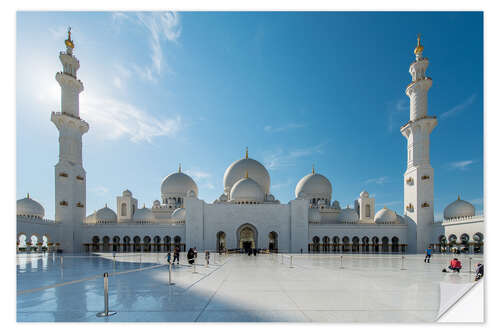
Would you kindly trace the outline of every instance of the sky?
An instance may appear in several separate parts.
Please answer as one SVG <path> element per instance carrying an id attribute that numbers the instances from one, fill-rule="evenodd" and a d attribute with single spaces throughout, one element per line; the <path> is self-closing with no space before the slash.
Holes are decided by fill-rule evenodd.
<path id="1" fill-rule="evenodd" d="M 475 205 L 477 213 L 483 210 L 483 17 L 480 12 L 160 12 L 18 12 L 16 26 L 16 197 L 21 199 L 28 193 L 45 207 L 47 218 L 54 219 L 54 167 L 58 159 L 58 131 L 50 121 L 50 112 L 60 110 L 60 89 L 54 74 L 62 69 L 57 55 L 64 50 L 67 27 L 71 25 L 74 53 L 81 65 L 78 75 L 86 88 L 80 96 L 80 116 L 90 124 L 90 130 L 83 138 L 84 167 L 87 173 L 87 215 L 107 204 L 116 210 L 116 197 L 128 188 L 142 205 L 150 206 L 159 196 L 162 179 L 178 169 L 178 165 L 197 182 L 200 198 L 210 203 L 222 194 L 224 170 L 234 161 L 244 157 L 246 146 L 250 156 L 265 165 L 271 176 L 271 191 L 283 204 L 293 200 L 296 183 L 313 167 L 331 181 L 333 188 L 332 200 L 339 200 L 342 207 L 351 206 L 363 189 L 375 197 L 377 210 L 385 206 L 403 214 L 403 177 L 406 167 L 406 140 L 398 130 L 409 120 L 409 100 L 404 90 L 410 82 L 409 65 L 413 60 L 417 34 L 421 32 L 425 58 L 430 58 L 427 74 L 434 81 L 429 93 L 428 114 L 437 116 L 438 124 L 431 135 L 431 163 L 434 168 L 435 216 L 439 220 L 445 207 L 459 196 Z"/>

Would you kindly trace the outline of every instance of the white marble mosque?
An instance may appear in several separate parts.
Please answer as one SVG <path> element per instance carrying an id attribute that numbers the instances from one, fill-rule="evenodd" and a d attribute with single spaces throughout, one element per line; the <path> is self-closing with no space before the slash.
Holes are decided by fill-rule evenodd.
<path id="1" fill-rule="evenodd" d="M 86 173 L 83 167 L 82 137 L 89 129 L 89 124 L 79 117 L 79 93 L 83 91 L 83 83 L 76 77 L 80 62 L 73 54 L 74 44 L 69 30 L 65 51 L 58 54 L 64 69 L 55 76 L 61 87 L 61 112 L 52 112 L 51 119 L 59 131 L 59 160 L 55 167 L 55 220 L 45 219 L 43 207 L 29 195 L 17 201 L 17 251 L 63 251 L 67 253 L 117 251 L 165 252 L 177 245 L 183 250 L 193 246 L 200 250 L 225 250 L 251 248 L 282 252 L 421 253 L 430 245 L 437 251 L 460 250 L 482 252 L 484 240 L 484 215 L 477 216 L 473 204 L 459 198 L 446 207 L 443 221 L 434 221 L 434 174 L 429 155 L 430 134 L 437 124 L 437 117 L 427 115 L 427 93 L 433 82 L 425 73 L 429 62 L 424 56 L 420 38 L 414 51 L 416 58 L 409 68 L 412 80 L 405 90 L 410 100 L 410 120 L 401 127 L 401 132 L 408 142 L 407 169 L 403 176 L 404 206 L 399 214 L 385 207 L 375 213 L 375 198 L 363 190 L 350 207 L 343 207 L 335 200 L 330 179 L 313 170 L 298 181 L 295 190 L 295 199 L 283 204 L 270 192 L 271 176 L 261 163 L 249 157 L 247 149 L 245 156 L 229 165 L 224 174 L 223 192 L 217 200 L 209 204 L 198 197 L 198 187 L 193 179 L 179 169 L 164 178 L 160 187 L 160 197 L 149 206 L 138 207 L 138 201 L 128 189 L 116 198 L 116 207 L 104 207 L 86 216 Z"/>

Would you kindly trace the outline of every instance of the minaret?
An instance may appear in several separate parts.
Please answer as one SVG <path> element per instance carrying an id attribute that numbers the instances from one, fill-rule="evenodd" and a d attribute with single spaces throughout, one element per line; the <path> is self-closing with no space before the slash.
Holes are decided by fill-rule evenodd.
<path id="1" fill-rule="evenodd" d="M 82 135 L 88 131 L 89 125 L 79 117 L 79 95 L 83 90 L 83 83 L 77 79 L 77 71 L 80 65 L 78 59 L 73 56 L 74 43 L 71 39 L 71 28 L 68 29 L 68 40 L 65 40 L 66 52 L 60 52 L 59 58 L 63 66 L 63 71 L 56 73 L 56 79 L 61 87 L 61 112 L 52 112 L 51 119 L 59 131 L 59 160 L 55 167 L 55 221 L 61 224 L 61 246 L 65 252 L 81 252 L 81 246 L 76 238 L 75 231 L 85 221 L 86 203 L 86 173 L 82 164 Z"/>
<path id="2" fill-rule="evenodd" d="M 427 95 L 429 89 L 432 85 L 432 80 L 424 74 L 428 66 L 428 59 L 423 57 L 422 53 L 424 48 L 421 44 L 421 39 L 419 34 L 417 47 L 413 50 L 417 60 L 411 64 L 409 71 L 412 77 L 412 82 L 406 87 L 406 93 L 410 99 L 410 121 L 401 128 L 401 133 L 408 140 L 407 149 L 407 169 L 404 175 L 404 202 L 405 214 L 415 223 L 416 233 L 416 241 L 409 240 L 409 252 L 422 253 L 432 241 L 430 238 L 432 225 L 434 221 L 434 196 L 433 183 L 434 171 L 430 163 L 430 134 L 437 124 L 436 116 L 427 116 L 428 101 Z"/>

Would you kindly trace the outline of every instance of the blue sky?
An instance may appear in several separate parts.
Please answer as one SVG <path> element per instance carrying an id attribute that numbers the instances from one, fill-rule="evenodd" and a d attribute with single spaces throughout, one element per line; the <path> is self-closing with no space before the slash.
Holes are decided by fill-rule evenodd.
<path id="1" fill-rule="evenodd" d="M 87 172 L 87 214 L 108 204 L 116 210 L 116 197 L 125 189 L 131 190 L 141 206 L 160 198 L 161 181 L 181 164 L 199 185 L 199 197 L 210 203 L 221 194 L 223 173 L 229 164 L 242 157 L 248 145 L 250 157 L 260 160 L 270 171 L 272 192 L 283 204 L 292 199 L 296 183 L 315 166 L 318 172 L 328 177 L 333 185 L 333 198 L 349 206 L 364 188 L 375 196 L 377 208 L 388 207 L 403 213 L 403 176 L 406 166 L 406 141 L 398 129 L 409 120 L 409 101 L 403 90 L 411 79 L 408 72 L 418 32 L 423 34 L 424 55 L 431 61 L 426 74 L 434 79 L 429 95 L 429 114 L 438 116 L 438 125 L 431 136 L 431 163 L 435 170 L 435 215 L 439 219 L 445 206 L 459 195 L 483 211 L 483 13 L 450 12 L 358 13 L 325 12 L 233 13 L 39 12 L 18 12 L 16 42 L 16 89 L 17 199 L 29 193 L 45 206 L 47 218 L 54 217 L 54 167 L 58 158 L 58 131 L 50 121 L 50 112 L 60 110 L 60 89 L 53 76 L 61 69 L 57 53 L 63 49 L 67 26 L 71 25 L 76 47 L 74 51 L 81 64 L 79 75 L 85 86 L 80 101 L 81 117 L 89 122 L 90 130 L 84 137 L 84 166 Z"/>

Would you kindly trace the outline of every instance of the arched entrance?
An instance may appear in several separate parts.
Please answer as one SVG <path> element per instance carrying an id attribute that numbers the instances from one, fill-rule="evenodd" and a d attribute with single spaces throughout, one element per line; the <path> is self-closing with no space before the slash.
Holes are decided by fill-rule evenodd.
<path id="1" fill-rule="evenodd" d="M 273 231 L 269 233 L 269 245 L 268 247 L 270 252 L 278 252 L 278 234 L 275 232 Z"/>
<path id="2" fill-rule="evenodd" d="M 251 249 L 257 248 L 258 241 L 258 236 L 257 229 L 253 225 L 249 224 L 244 224 L 238 228 L 237 232 L 237 242 L 238 248 L 243 249 L 247 251 Z"/>

